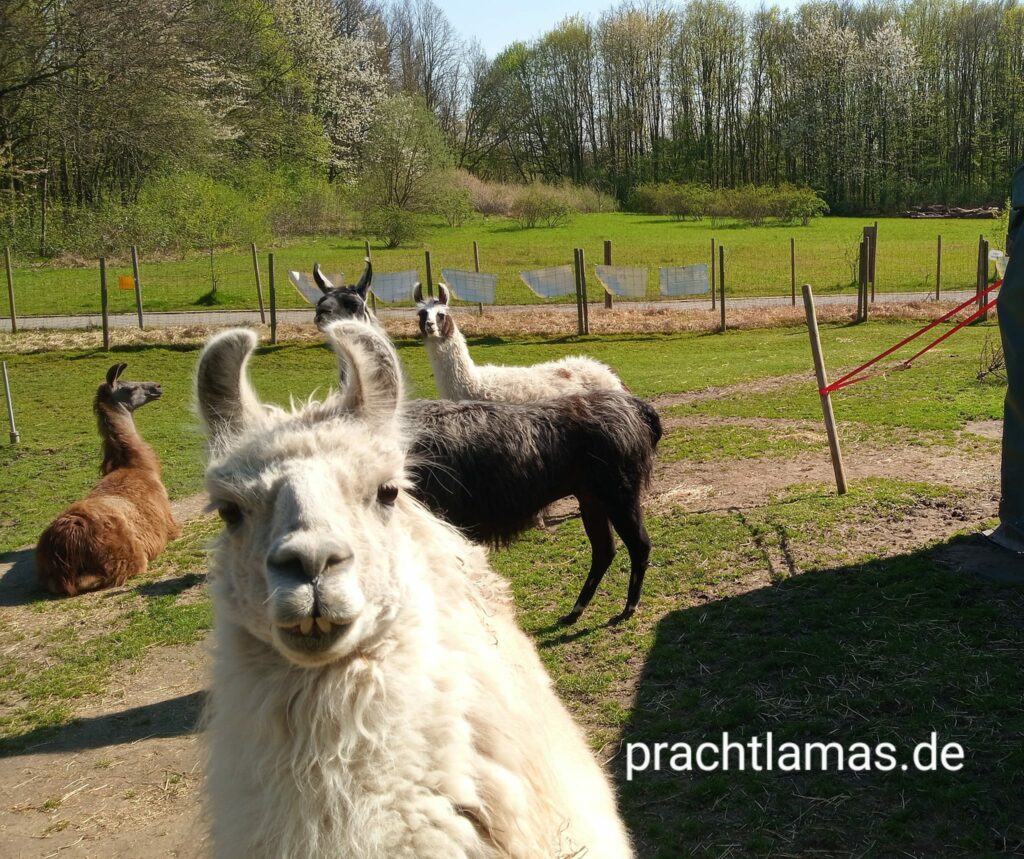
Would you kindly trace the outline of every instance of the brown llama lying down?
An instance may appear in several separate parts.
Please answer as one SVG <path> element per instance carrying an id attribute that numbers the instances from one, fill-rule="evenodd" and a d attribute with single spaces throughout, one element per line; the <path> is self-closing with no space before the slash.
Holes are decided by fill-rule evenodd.
<path id="1" fill-rule="evenodd" d="M 105 383 L 98 387 L 94 405 L 103 446 L 102 479 L 87 497 L 70 505 L 42 534 L 36 548 L 36 568 L 41 586 L 55 594 L 72 596 L 82 592 L 122 585 L 127 579 L 145 572 L 148 562 L 156 557 L 180 532 L 171 510 L 167 493 L 161 481 L 160 464 L 155 452 L 139 435 L 132 416 L 135 409 L 162 396 L 161 385 L 150 382 L 125 382 L 117 380 L 127 365 L 121 362 L 108 369 Z"/>

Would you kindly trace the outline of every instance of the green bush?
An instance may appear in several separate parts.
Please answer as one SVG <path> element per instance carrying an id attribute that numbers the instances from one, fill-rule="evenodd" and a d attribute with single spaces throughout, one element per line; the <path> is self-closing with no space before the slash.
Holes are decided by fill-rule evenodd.
<path id="1" fill-rule="evenodd" d="M 431 194 L 431 207 L 434 213 L 442 217 L 449 226 L 455 228 L 460 227 L 473 216 L 474 212 L 473 202 L 470 190 L 463 185 L 453 173 L 440 174 L 437 180 L 436 187 Z"/>
<path id="2" fill-rule="evenodd" d="M 778 187 L 748 185 L 733 189 L 717 189 L 713 191 L 702 185 L 664 182 L 640 184 L 633 189 L 629 199 L 630 208 L 634 211 L 650 214 L 668 215 L 680 220 L 687 218 L 700 219 L 709 215 L 716 226 L 722 219 L 737 219 L 752 225 L 763 225 L 769 217 L 784 223 L 800 222 L 807 226 L 811 218 L 829 212 L 828 205 L 813 189 L 785 185 Z"/>
<path id="3" fill-rule="evenodd" d="M 537 181 L 520 189 L 514 196 L 511 206 L 511 216 L 524 228 L 534 228 L 542 224 L 550 228 L 566 224 L 570 219 L 573 209 L 564 192 L 557 188 L 549 187 Z"/>
<path id="4" fill-rule="evenodd" d="M 388 248 L 396 248 L 403 244 L 411 243 L 420 239 L 422 234 L 422 227 L 416 215 L 396 205 L 385 205 L 364 212 L 364 225 L 367 232 L 383 241 Z"/>

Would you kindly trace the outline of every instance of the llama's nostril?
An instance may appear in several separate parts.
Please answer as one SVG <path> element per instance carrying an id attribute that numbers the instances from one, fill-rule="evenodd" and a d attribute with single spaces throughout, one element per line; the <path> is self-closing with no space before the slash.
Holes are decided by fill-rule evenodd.
<path id="1" fill-rule="evenodd" d="M 302 539 L 281 541 L 267 556 L 267 566 L 269 571 L 286 578 L 314 581 L 323 574 L 346 564 L 352 557 L 351 552 L 339 545 L 324 545 L 323 541 L 310 540 L 306 546 Z"/>

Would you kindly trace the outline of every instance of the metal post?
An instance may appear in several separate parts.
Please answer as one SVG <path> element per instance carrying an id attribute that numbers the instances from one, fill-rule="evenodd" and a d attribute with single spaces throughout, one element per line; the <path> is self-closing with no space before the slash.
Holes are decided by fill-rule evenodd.
<path id="1" fill-rule="evenodd" d="M 589 317 L 588 298 L 586 281 L 585 252 L 583 248 L 579 248 L 579 254 L 580 284 L 581 304 L 583 315 L 583 334 L 589 334 Z"/>
<path id="2" fill-rule="evenodd" d="M 137 246 L 133 245 L 131 248 L 131 256 L 137 312 L 138 322 L 140 330 L 144 330 L 143 308 Z"/>
<path id="3" fill-rule="evenodd" d="M 104 351 L 109 351 L 109 330 L 108 307 L 108 291 L 107 287 L 105 257 L 101 257 L 99 261 L 100 265 L 101 307 L 103 346 Z"/>
<path id="4" fill-rule="evenodd" d="M 716 264 L 715 239 L 711 238 L 711 264 L 710 268 L 711 300 L 711 308 L 713 311 L 716 307 Z"/>
<path id="5" fill-rule="evenodd" d="M 612 240 L 604 240 L 604 265 L 608 266 L 612 265 Z M 606 309 L 612 309 L 613 305 L 613 301 L 611 293 L 604 289 L 604 305 Z"/>
<path id="6" fill-rule="evenodd" d="M 935 295 L 936 302 L 940 300 L 941 281 L 942 261 L 942 237 L 940 233 L 937 238 L 937 249 L 936 272 Z"/>
<path id="7" fill-rule="evenodd" d="M 260 271 L 258 261 L 257 245 L 253 242 L 251 245 L 251 252 L 257 293 L 258 305 L 262 324 L 266 324 L 266 317 L 262 292 L 262 287 Z"/>
<path id="8" fill-rule="evenodd" d="M 17 332 L 17 319 L 11 259 L 9 247 L 5 247 L 5 258 L 7 283 L 12 334 Z"/>
<path id="9" fill-rule="evenodd" d="M 795 238 L 791 237 L 790 241 L 791 259 L 791 297 L 792 305 L 796 307 L 796 274 L 795 251 Z"/>
<path id="10" fill-rule="evenodd" d="M 719 303 L 720 313 L 720 332 L 724 333 L 726 330 L 726 311 L 725 288 L 725 267 L 724 246 L 719 245 L 718 249 L 719 253 L 718 267 L 718 271 L 720 290 L 720 299 Z"/>
<path id="11" fill-rule="evenodd" d="M 429 250 L 425 250 L 426 275 L 428 296 L 433 296 L 433 282 L 432 277 L 431 254 Z"/>
<path id="12" fill-rule="evenodd" d="M 2 371 L 10 430 L 9 438 L 11 444 L 17 444 L 20 440 L 20 436 L 16 428 L 13 404 L 10 388 L 7 365 L 6 361 L 2 361 Z"/>
<path id="13" fill-rule="evenodd" d="M 277 315 L 275 278 L 274 257 L 274 253 L 268 253 L 268 260 L 269 289 L 270 309 L 271 343 L 276 345 L 277 341 Z"/>
<path id="14" fill-rule="evenodd" d="M 827 376 L 824 363 L 811 286 L 805 283 L 802 288 L 805 310 L 816 376 L 823 413 L 838 494 L 843 495 L 848 491 L 838 435 L 831 400 L 829 393 L 820 393 L 827 388 Z"/>

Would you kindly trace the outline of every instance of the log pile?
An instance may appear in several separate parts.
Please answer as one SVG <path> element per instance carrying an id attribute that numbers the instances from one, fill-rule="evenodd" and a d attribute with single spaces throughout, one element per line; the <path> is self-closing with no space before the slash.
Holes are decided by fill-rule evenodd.
<path id="1" fill-rule="evenodd" d="M 939 204 L 919 207 L 903 212 L 903 217 L 919 219 L 942 218 L 977 219 L 993 219 L 1001 217 L 1002 211 L 997 207 L 989 207 L 969 208 L 951 207 Z"/>

